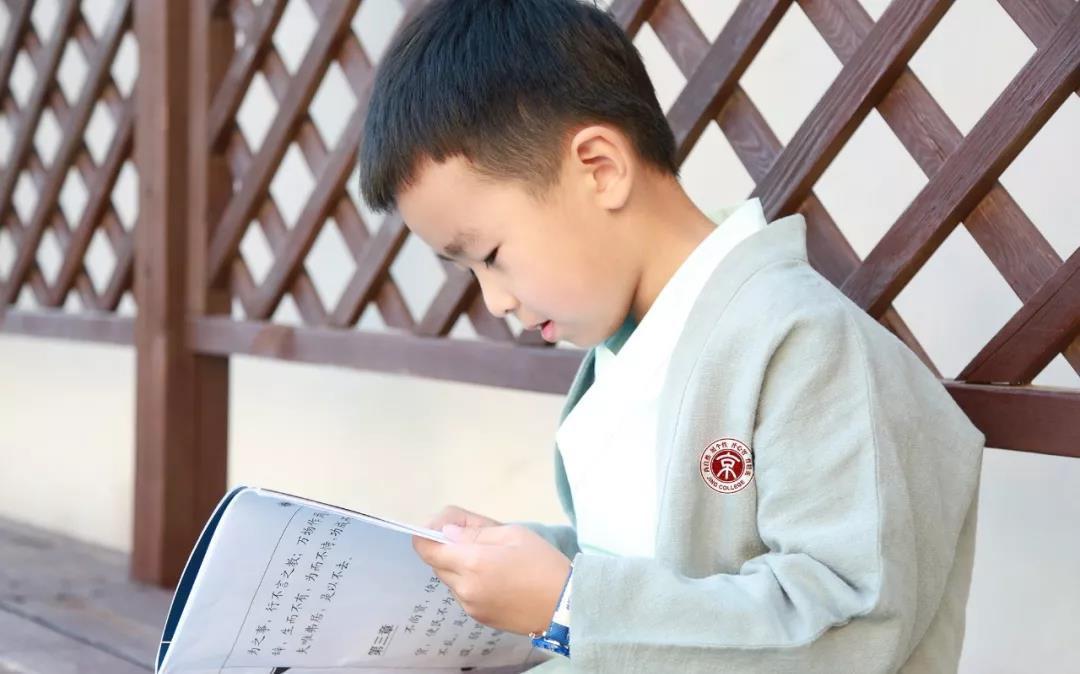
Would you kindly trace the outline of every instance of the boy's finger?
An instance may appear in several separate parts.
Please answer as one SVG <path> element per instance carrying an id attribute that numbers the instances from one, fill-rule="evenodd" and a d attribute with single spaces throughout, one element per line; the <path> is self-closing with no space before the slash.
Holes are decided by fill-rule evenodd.
<path id="1" fill-rule="evenodd" d="M 433 562 L 437 549 L 444 544 L 426 538 L 421 536 L 413 535 L 412 540 L 413 547 L 422 560 L 434 567 Z"/>
<path id="2" fill-rule="evenodd" d="M 463 526 L 452 524 L 446 524 L 442 529 L 442 533 L 455 543 L 471 543 L 476 542 L 481 532 L 491 527 Z"/>
<path id="3" fill-rule="evenodd" d="M 413 535 L 413 546 L 417 553 L 425 563 L 441 572 L 457 573 L 461 565 L 460 547 L 450 544 L 438 542 Z"/>
<path id="4" fill-rule="evenodd" d="M 444 524 L 450 523 L 465 526 L 468 521 L 468 512 L 456 506 L 451 505 L 445 507 L 427 524 L 427 528 L 439 531 Z"/>
<path id="5" fill-rule="evenodd" d="M 476 527 L 501 526 L 501 523 L 494 519 L 465 509 L 454 505 L 450 505 L 445 507 L 427 523 L 426 527 L 430 529 L 441 530 L 444 524 L 453 524 L 463 527 Z"/>

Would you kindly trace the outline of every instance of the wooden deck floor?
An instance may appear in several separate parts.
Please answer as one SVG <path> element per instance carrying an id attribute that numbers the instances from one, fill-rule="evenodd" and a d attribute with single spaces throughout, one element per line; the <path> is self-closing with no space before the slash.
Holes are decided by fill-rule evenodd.
<path id="1" fill-rule="evenodd" d="M 142 674 L 153 671 L 153 661 L 172 593 L 134 583 L 127 576 L 127 556 L 0 518 L 0 674 Z"/>

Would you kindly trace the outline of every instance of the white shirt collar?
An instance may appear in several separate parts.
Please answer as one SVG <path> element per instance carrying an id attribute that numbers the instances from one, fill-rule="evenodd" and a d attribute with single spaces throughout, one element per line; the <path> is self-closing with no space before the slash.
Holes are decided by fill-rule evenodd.
<path id="1" fill-rule="evenodd" d="M 764 228 L 767 224 L 759 198 L 751 198 L 721 211 L 712 217 L 718 226 L 688 256 L 661 290 L 639 324 L 635 325 L 630 316 L 617 333 L 595 348 L 595 374 L 621 371 L 636 378 L 646 375 L 662 374 L 684 324 L 700 292 L 716 267 L 729 252 L 745 238 Z"/>

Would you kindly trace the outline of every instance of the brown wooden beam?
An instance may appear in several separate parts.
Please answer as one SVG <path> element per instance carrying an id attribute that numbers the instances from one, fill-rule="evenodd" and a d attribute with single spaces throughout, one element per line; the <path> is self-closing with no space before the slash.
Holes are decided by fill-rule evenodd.
<path id="1" fill-rule="evenodd" d="M 415 333 L 422 336 L 445 336 L 450 332 L 457 320 L 477 296 L 483 296 L 479 284 L 475 276 L 458 268 L 452 264 L 444 261 L 442 265 L 446 275 L 446 279 L 415 329 Z"/>
<path id="2" fill-rule="evenodd" d="M 25 32 L 30 23 L 30 17 L 32 6 L 31 0 L 23 0 L 13 12 L 9 4 L 9 24 L 4 39 L 3 50 L 0 54 L 0 93 L 0 99 L 7 97 L 9 90 L 9 80 L 17 56 L 23 42 Z M 8 160 L 8 166 L 12 165 Z"/>
<path id="3" fill-rule="evenodd" d="M 47 179 L 39 189 L 38 200 L 6 285 L 0 288 L 0 305 L 13 302 L 35 259 L 40 241 L 58 207 L 60 192 L 76 153 L 84 144 L 83 138 L 86 126 L 110 73 L 110 68 L 120 44 L 122 33 L 127 27 L 129 0 L 124 0 L 124 11 L 117 10 L 110 20 L 79 94 L 79 99 L 66 119 L 60 143 L 47 173 Z M 30 114 L 23 116 L 8 166 L 21 167 L 31 150 L 35 127 L 44 109 L 45 97 L 49 91 L 72 26 L 78 14 L 78 5 L 72 3 L 64 6 L 47 53 L 48 72 L 39 72 L 32 97 Z M 0 219 L 11 202 L 12 192 L 19 170 L 8 170 L 0 180 Z"/>
<path id="4" fill-rule="evenodd" d="M 715 118 L 732 93 L 744 73 L 791 4 L 791 0 L 765 0 L 761 2 L 740 3 L 718 37 L 708 50 L 700 64 L 688 76 L 688 82 L 667 114 L 676 142 L 678 164 L 682 164 L 709 123 Z"/>
<path id="5" fill-rule="evenodd" d="M 972 382 L 1014 383 L 1027 384 L 1080 332 L 1080 250 L 1077 250 L 1044 285 L 1006 324 L 962 372 L 959 379 Z"/>
<path id="6" fill-rule="evenodd" d="M 32 310 L 10 309 L 5 312 L 0 312 L 0 333 L 23 335 L 36 337 L 130 345 L 134 344 L 134 324 L 133 319 L 112 314 L 86 313 L 73 313 L 60 310 Z"/>
<path id="7" fill-rule="evenodd" d="M 637 33 L 641 26 L 648 18 L 658 4 L 659 0 L 615 0 L 611 8 L 611 13 L 615 20 L 631 38 Z"/>
<path id="8" fill-rule="evenodd" d="M 46 99 L 54 83 L 57 70 L 67 41 L 67 37 L 78 11 L 78 6 L 69 3 L 57 18 L 52 36 L 42 36 L 42 41 L 48 43 L 43 58 L 35 64 L 35 80 L 26 104 L 19 110 L 18 125 L 14 132 L 14 142 L 9 152 L 4 171 L 0 176 L 0 222 L 4 219 L 12 205 L 14 188 L 21 170 L 34 149 L 33 142 L 36 127 L 46 106 Z M 22 42 L 26 37 L 27 32 L 32 30 L 28 15 L 24 18 L 16 17 L 17 24 L 13 25 L 19 39 L 8 45 L 9 50 L 5 57 L 10 55 L 12 67 Z M 27 2 L 24 11 L 30 12 L 32 3 Z M 10 69 L 5 76 L 6 81 L 10 76 Z"/>
<path id="9" fill-rule="evenodd" d="M 761 182 L 784 148 L 755 105 L 736 82 L 715 119 L 753 181 Z M 860 261 L 854 250 L 812 190 L 798 209 L 806 218 L 808 256 L 812 266 L 838 287 Z M 681 71 L 688 77 L 697 71 L 709 50 L 709 42 L 679 0 L 662 0 L 649 22 Z M 910 348 L 936 376 L 941 376 L 932 360 L 896 311 L 890 307 L 879 319 Z"/>
<path id="10" fill-rule="evenodd" d="M 803 123 L 768 173 L 756 186 L 753 195 L 760 197 L 766 214 L 770 220 L 795 212 L 810 192 L 813 186 L 869 112 L 892 86 L 896 78 L 951 4 L 951 0 L 909 0 L 891 3 Z"/>
<path id="11" fill-rule="evenodd" d="M 380 285 L 388 281 L 390 267 L 410 234 L 399 213 L 395 211 L 389 214 L 374 237 L 369 238 L 363 254 L 359 259 L 355 271 L 346 286 L 331 317 L 331 324 L 338 327 L 344 327 L 354 324 L 359 318 L 365 308 L 377 292 Z"/>
<path id="12" fill-rule="evenodd" d="M 168 587 L 174 584 L 207 517 L 226 489 L 228 359 L 201 355 L 188 348 L 185 332 L 186 316 L 226 310 L 229 295 L 220 288 L 205 289 L 205 252 L 209 237 L 208 224 L 228 195 L 229 183 L 223 161 L 211 161 L 207 139 L 207 113 L 211 96 L 234 45 L 231 26 L 225 17 L 211 16 L 206 2 L 180 3 L 169 0 L 135 0 L 135 28 L 140 51 L 140 80 L 136 92 L 136 162 L 139 174 L 139 226 L 135 229 L 136 251 L 135 291 L 140 309 L 136 323 L 137 367 L 136 463 L 132 574 L 135 579 Z"/>
<path id="13" fill-rule="evenodd" d="M 946 382 L 947 389 L 974 424 L 984 433 L 988 447 L 1080 458 L 1080 391 L 1039 387 L 987 386 L 957 382 Z"/>
<path id="14" fill-rule="evenodd" d="M 76 276 L 84 267 L 84 257 L 99 223 L 111 205 L 111 197 L 118 175 L 131 154 L 134 132 L 134 104 L 127 100 L 123 105 L 121 116 L 116 122 L 116 131 L 105 159 L 87 183 L 88 189 L 87 201 L 79 220 L 75 225 L 71 241 L 65 248 L 62 264 L 50 292 L 49 305 L 58 307 L 62 305 L 68 293 L 76 281 Z M 117 276 L 122 270 L 122 266 L 117 264 Z"/>
<path id="15" fill-rule="evenodd" d="M 267 319 L 272 315 L 297 275 L 323 227 L 327 226 L 327 217 L 345 192 L 345 185 L 350 176 L 356 160 L 356 149 L 360 144 L 367 107 L 363 100 L 354 110 L 346 126 L 322 169 L 314 176 L 316 184 L 305 205 L 294 228 L 288 233 L 282 246 L 277 248 L 270 268 L 254 300 L 254 316 L 260 319 Z"/>
<path id="16" fill-rule="evenodd" d="M 963 220 L 966 228 L 1021 300 L 1026 303 L 1063 262 L 1035 225 L 1000 183 L 995 183 L 981 202 Z M 963 135 L 910 68 L 905 68 L 878 108 L 883 118 L 928 177 L 933 176 L 952 152 L 962 143 Z M 847 61 L 873 26 L 870 16 L 857 0 L 799 0 L 808 17 L 842 61 Z M 1068 13 L 1073 0 L 1032 0 L 1018 3 L 1014 0 L 1000 1 L 1037 46 L 1042 46 L 1051 36 L 1054 28 Z M 1065 357 L 1080 373 L 1080 340 L 1076 340 L 1062 350 Z"/>
<path id="17" fill-rule="evenodd" d="M 995 183 L 980 203 L 964 219 L 965 227 L 1022 302 L 1027 301 L 1062 263 L 1061 258 L 1031 220 L 1000 183 Z M 910 68 L 905 68 L 877 108 L 881 116 L 927 176 L 932 177 L 963 140 L 963 135 Z M 873 21 L 858 0 L 800 0 L 800 4 L 809 19 L 842 62 L 848 61 L 873 26 Z M 1080 339 L 1065 349 L 1065 356 L 1080 373 Z M 857 264 L 856 260 L 836 283 L 840 285 Z M 1041 44 L 1050 34 L 1040 35 Z"/>
<path id="18" fill-rule="evenodd" d="M 878 315 L 896 296 L 955 227 L 985 195 L 1000 175 L 1080 82 L 1080 5 L 1075 5 L 1067 19 L 1061 22 L 1051 40 L 1031 58 L 952 155 L 947 160 L 843 286 L 845 293 L 871 314 Z"/>
<path id="19" fill-rule="evenodd" d="M 242 354 L 279 360 L 346 367 L 363 370 L 565 395 L 584 353 L 579 349 L 515 346 L 511 344 L 317 328 L 299 328 L 263 323 L 237 322 L 224 318 L 204 318 L 189 321 L 187 335 L 192 349 L 205 354 Z M 1027 387 L 982 386 L 944 380 L 947 390 L 986 436 L 988 447 L 1080 457 L 1080 391 Z"/>
<path id="20" fill-rule="evenodd" d="M 236 114 L 266 52 L 273 46 L 272 37 L 279 23 L 285 7 L 286 0 L 268 0 L 257 7 L 257 24 L 247 31 L 243 47 L 233 57 L 221 86 L 215 93 L 209 115 L 209 127 L 206 141 L 210 147 L 219 148 L 223 143 L 225 131 L 234 123 Z"/>
<path id="21" fill-rule="evenodd" d="M 243 177 L 239 192 L 230 199 L 217 227 L 211 245 L 207 275 L 211 282 L 220 281 L 224 277 L 237 250 L 252 216 L 255 212 L 293 138 L 296 125 L 307 110 L 345 33 L 349 28 L 349 21 L 355 13 L 359 0 L 341 0 L 330 5 L 328 11 L 322 18 L 317 32 L 291 82 L 289 92 L 279 108 L 273 124 L 256 155 L 251 171 Z"/>
<path id="22" fill-rule="evenodd" d="M 1056 26 L 1066 17 L 1075 4 L 1077 0 L 998 0 L 999 3 L 1036 46 L 1041 48 L 1052 35 Z M 1080 88 L 1075 93 L 1080 97 Z"/>
<path id="23" fill-rule="evenodd" d="M 298 310 L 305 323 L 321 325 L 327 321 L 327 311 L 307 270 L 301 266 L 292 288 L 292 293 Z M 255 218 L 272 250 L 277 250 L 284 246 L 289 230 L 275 202 L 271 199 L 266 199 Z M 248 317 L 255 311 L 254 301 L 258 288 L 242 255 L 236 255 L 232 264 L 232 291 L 240 300 Z M 250 165 L 253 158 L 242 133 L 233 133 L 224 151 L 231 175 L 242 175 Z M 212 146 L 212 151 L 217 152 L 216 146 Z"/>
<path id="24" fill-rule="evenodd" d="M 578 349 L 515 346 L 513 342 L 498 343 L 437 337 L 421 337 L 405 334 L 319 328 L 297 328 L 276 324 L 234 321 L 226 318 L 203 318 L 189 322 L 188 339 L 191 348 L 202 354 L 244 354 L 288 361 L 341 366 L 363 370 L 511 388 L 564 395 L 584 354 Z"/>

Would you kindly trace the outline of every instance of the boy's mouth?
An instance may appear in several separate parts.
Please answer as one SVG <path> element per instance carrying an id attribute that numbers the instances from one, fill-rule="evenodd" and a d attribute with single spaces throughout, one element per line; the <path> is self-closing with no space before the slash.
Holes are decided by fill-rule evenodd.
<path id="1" fill-rule="evenodd" d="M 544 339 L 549 342 L 555 342 L 555 325 L 553 321 L 549 320 L 540 325 L 541 334 Z"/>

